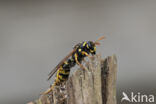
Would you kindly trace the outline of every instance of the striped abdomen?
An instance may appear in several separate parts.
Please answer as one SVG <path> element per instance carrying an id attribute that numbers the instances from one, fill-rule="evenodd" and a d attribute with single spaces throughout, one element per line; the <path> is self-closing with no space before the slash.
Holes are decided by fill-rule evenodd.
<path id="1" fill-rule="evenodd" d="M 75 62 L 76 63 L 74 59 L 71 57 L 71 58 L 64 62 L 65 63 L 61 66 L 60 67 L 57 72 L 56 77 L 54 84 L 55 85 L 59 85 L 63 82 L 67 80 L 69 76 L 71 67 L 75 66 Z"/>

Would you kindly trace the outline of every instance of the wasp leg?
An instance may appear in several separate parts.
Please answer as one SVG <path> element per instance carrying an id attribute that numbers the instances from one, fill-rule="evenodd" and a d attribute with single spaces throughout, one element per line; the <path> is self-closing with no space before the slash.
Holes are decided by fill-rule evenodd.
<path id="1" fill-rule="evenodd" d="M 50 91 L 51 93 L 55 86 L 55 82 L 52 86 L 51 84 L 51 87 L 46 91 L 42 93 L 41 94 L 41 95 L 45 95 L 50 93 Z"/>
<path id="2" fill-rule="evenodd" d="M 56 75 L 57 76 L 54 83 L 52 84 L 48 90 L 42 93 L 42 95 L 44 95 L 48 94 L 53 91 L 54 87 L 59 83 L 60 83 L 60 81 L 58 77 L 60 75 L 58 75 L 60 73 L 56 73 L 58 74 Z"/>
<path id="3" fill-rule="evenodd" d="M 91 56 L 86 52 L 83 51 L 82 54 L 86 55 L 89 59 L 92 59 L 92 56 Z"/>
<path id="4" fill-rule="evenodd" d="M 86 68 L 78 61 L 77 57 L 78 57 L 76 53 L 75 55 L 75 60 L 76 62 L 81 68 L 86 70 Z"/>

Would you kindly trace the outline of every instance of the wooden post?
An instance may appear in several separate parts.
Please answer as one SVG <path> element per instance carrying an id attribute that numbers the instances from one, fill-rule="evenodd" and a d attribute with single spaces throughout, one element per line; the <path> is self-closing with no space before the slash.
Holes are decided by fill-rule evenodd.
<path id="1" fill-rule="evenodd" d="M 33 102 L 27 103 L 30 104 L 116 104 L 116 84 L 117 64 L 117 60 L 115 55 L 113 56 L 109 56 L 105 59 L 103 60 L 100 55 L 97 55 L 87 62 L 85 66 L 87 70 L 79 69 L 69 77 L 68 81 L 61 86 L 59 86 L 55 87 L 55 88 L 51 94 L 42 96 L 37 100 Z"/>

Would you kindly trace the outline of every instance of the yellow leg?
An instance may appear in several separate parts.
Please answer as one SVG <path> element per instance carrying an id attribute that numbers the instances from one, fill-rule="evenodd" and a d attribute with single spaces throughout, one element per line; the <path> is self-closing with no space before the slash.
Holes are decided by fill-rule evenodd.
<path id="1" fill-rule="evenodd" d="M 78 58 L 77 54 L 75 54 L 75 58 L 76 62 L 81 68 L 86 70 L 86 68 L 78 61 L 77 56 Z"/>
<path id="2" fill-rule="evenodd" d="M 55 82 L 49 89 L 41 94 L 41 95 L 45 95 L 50 93 L 51 91 L 52 93 L 53 88 L 54 90 L 55 84 Z"/>
<path id="3" fill-rule="evenodd" d="M 93 57 L 91 56 L 86 52 L 82 51 L 82 54 L 85 55 L 90 59 Z"/>
<path id="4" fill-rule="evenodd" d="M 54 82 L 48 90 L 42 93 L 42 95 L 44 95 L 48 94 L 53 91 L 53 90 L 57 83 L 61 82 L 60 81 L 58 77 L 59 77 L 59 69 L 56 75 L 56 78 Z"/>

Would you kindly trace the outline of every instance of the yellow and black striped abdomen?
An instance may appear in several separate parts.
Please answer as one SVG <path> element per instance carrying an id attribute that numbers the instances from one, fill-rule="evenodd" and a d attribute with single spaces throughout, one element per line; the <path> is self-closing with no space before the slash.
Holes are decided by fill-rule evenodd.
<path id="1" fill-rule="evenodd" d="M 67 80 L 70 73 L 70 70 L 64 70 L 62 66 L 61 65 L 57 72 L 55 82 L 54 81 L 55 85 L 59 85 L 63 82 Z"/>
<path id="2" fill-rule="evenodd" d="M 60 84 L 68 79 L 70 73 L 70 69 L 74 66 L 75 66 L 75 62 L 76 64 L 75 59 L 73 59 L 72 57 L 70 58 L 66 61 L 63 63 L 64 64 L 60 66 L 57 72 L 56 77 L 54 84 L 56 85 L 60 85 Z"/>

